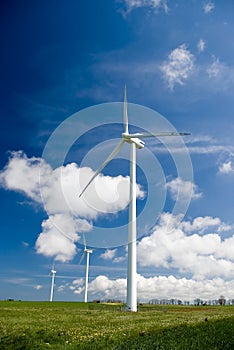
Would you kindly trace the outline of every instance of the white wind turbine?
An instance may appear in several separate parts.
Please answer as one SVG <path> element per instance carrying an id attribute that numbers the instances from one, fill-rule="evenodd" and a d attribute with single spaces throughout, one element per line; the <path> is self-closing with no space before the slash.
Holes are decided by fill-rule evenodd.
<path id="1" fill-rule="evenodd" d="M 54 301 L 53 300 L 53 299 L 54 283 L 56 271 L 54 269 L 54 264 L 53 266 L 50 273 L 51 275 L 51 283 L 50 298 L 50 302 Z"/>
<path id="2" fill-rule="evenodd" d="M 84 300 L 85 303 L 87 303 L 88 286 L 89 267 L 89 255 L 94 251 L 92 250 L 87 248 L 86 245 L 85 237 L 83 234 L 84 250 L 83 254 L 79 262 L 80 265 L 82 261 L 84 258 L 86 253 L 86 268 L 85 283 Z"/>
<path id="3" fill-rule="evenodd" d="M 139 138 L 159 137 L 166 136 L 180 136 L 191 135 L 188 133 L 166 132 L 152 133 L 135 133 L 133 134 L 129 133 L 128 126 L 127 100 L 126 95 L 126 87 L 125 85 L 124 94 L 124 110 L 123 117 L 124 131 L 122 134 L 122 139 L 112 152 L 91 178 L 78 197 L 81 197 L 84 192 L 91 183 L 102 170 L 118 153 L 122 147 L 125 142 L 130 143 L 130 187 L 129 210 L 128 240 L 128 260 L 127 283 L 127 311 L 137 312 L 137 289 L 136 274 L 137 276 L 136 267 L 137 262 L 136 257 L 136 241 L 137 237 L 136 230 L 136 149 L 142 149 L 145 143 Z"/>

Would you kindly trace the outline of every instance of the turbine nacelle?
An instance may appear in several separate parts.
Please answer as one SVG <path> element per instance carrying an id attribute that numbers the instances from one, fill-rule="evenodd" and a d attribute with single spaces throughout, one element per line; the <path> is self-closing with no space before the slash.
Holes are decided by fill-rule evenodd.
<path id="1" fill-rule="evenodd" d="M 85 248 L 84 251 L 85 252 L 90 254 L 93 253 L 93 250 Z"/>
<path id="2" fill-rule="evenodd" d="M 134 143 L 136 146 L 136 148 L 140 149 L 144 148 L 145 142 L 144 143 L 141 139 L 137 138 L 130 138 L 130 141 L 127 142 L 132 143 Z"/>
<path id="3" fill-rule="evenodd" d="M 134 143 L 138 149 L 140 149 L 144 148 L 145 142 L 140 139 L 137 137 L 132 137 L 127 133 L 122 133 L 122 137 L 124 141 L 130 143 Z"/>

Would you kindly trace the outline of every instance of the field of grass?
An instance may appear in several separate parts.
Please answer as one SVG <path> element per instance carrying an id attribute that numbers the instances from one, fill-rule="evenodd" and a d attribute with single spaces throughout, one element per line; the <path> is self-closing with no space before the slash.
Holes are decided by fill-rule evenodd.
<path id="1" fill-rule="evenodd" d="M 188 350 L 192 349 L 211 350 L 229 350 L 234 349 L 234 307 L 228 306 L 171 306 L 141 305 L 137 313 L 125 312 L 123 305 L 113 305 L 89 303 L 39 302 L 0 301 L 0 349 L 12 350 L 69 349 L 73 350 L 78 349 L 133 349 Z"/>

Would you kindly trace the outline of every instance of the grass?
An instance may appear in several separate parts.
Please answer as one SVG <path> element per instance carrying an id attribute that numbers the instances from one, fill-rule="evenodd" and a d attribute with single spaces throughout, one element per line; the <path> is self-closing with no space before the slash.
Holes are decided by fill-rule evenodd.
<path id="1" fill-rule="evenodd" d="M 135 313 L 124 312 L 123 305 L 94 304 L 55 302 L 31 302 L 1 301 L 0 306 L 0 349 L 25 350 L 56 349 L 60 350 L 67 349 L 138 349 L 182 350 L 198 349 L 215 350 L 219 349 L 228 350 L 234 349 L 234 306 L 204 306 L 200 307 L 190 306 L 167 306 L 143 305 L 139 307 L 139 312 Z"/>

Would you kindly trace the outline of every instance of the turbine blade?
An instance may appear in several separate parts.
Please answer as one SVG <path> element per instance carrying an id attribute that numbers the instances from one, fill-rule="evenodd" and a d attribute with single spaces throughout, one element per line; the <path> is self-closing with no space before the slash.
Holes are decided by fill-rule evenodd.
<path id="1" fill-rule="evenodd" d="M 82 255 L 78 264 L 79 266 L 83 260 L 85 256 L 85 250 Z"/>
<path id="2" fill-rule="evenodd" d="M 83 241 L 84 247 L 86 250 L 86 243 L 85 234 L 83 232 Z"/>
<path id="3" fill-rule="evenodd" d="M 184 136 L 191 135 L 190 133 L 184 132 L 159 132 L 157 133 L 141 133 L 129 134 L 124 138 L 144 138 L 157 137 L 174 136 Z"/>
<path id="4" fill-rule="evenodd" d="M 127 106 L 127 99 L 126 86 L 125 84 L 124 95 L 124 119 L 123 117 L 124 121 L 123 119 L 124 123 L 124 133 L 128 134 L 129 130 L 128 132 L 128 121 Z"/>
<path id="5" fill-rule="evenodd" d="M 96 177 L 109 162 L 115 157 L 122 147 L 124 142 L 124 140 L 121 140 L 121 141 L 115 148 L 104 162 L 95 173 L 84 188 L 80 194 L 79 197 L 81 197 L 83 193 L 84 193 L 87 188 L 92 182 Z"/>

